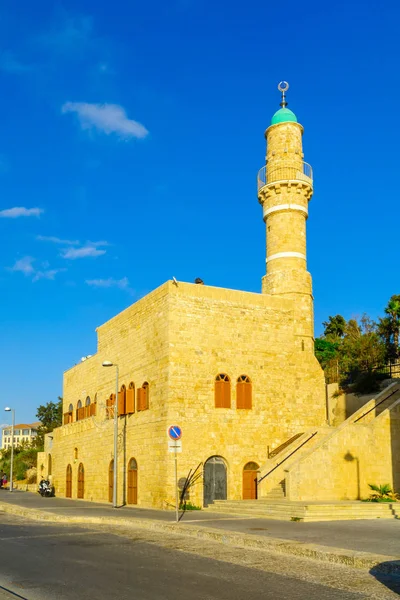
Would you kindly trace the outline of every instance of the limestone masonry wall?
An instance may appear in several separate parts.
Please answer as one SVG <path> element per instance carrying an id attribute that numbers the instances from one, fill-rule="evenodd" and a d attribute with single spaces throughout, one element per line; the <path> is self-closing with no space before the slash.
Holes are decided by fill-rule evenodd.
<path id="1" fill-rule="evenodd" d="M 97 399 L 97 415 L 66 425 L 54 431 L 52 453 L 53 482 L 59 495 L 66 495 L 66 465 L 72 465 L 72 495 L 76 498 L 78 466 L 83 463 L 85 471 L 85 499 L 108 501 L 108 468 L 113 455 L 113 421 L 106 420 L 105 401 L 115 389 L 115 369 L 101 367 L 103 359 L 119 364 L 121 386 L 134 382 L 137 389 L 147 380 L 150 391 L 150 410 L 119 418 L 119 502 L 126 501 L 126 466 L 132 456 L 138 462 L 138 504 L 144 506 L 166 506 L 174 503 L 173 456 L 167 452 L 167 425 L 178 424 L 183 428 L 183 451 L 179 456 L 179 478 L 185 477 L 190 470 L 214 455 L 222 456 L 228 468 L 228 498 L 241 498 L 243 466 L 253 460 L 259 465 L 265 462 L 268 446 L 273 447 L 308 427 L 323 424 L 325 417 L 323 372 L 312 353 L 296 350 L 292 300 L 264 295 L 183 283 L 168 282 L 98 329 L 98 354 L 66 371 L 64 379 L 64 410 L 89 396 Z M 231 408 L 214 408 L 214 381 L 218 373 L 226 373 L 231 379 Z M 236 408 L 236 379 L 245 373 L 252 381 L 253 405 L 251 410 Z M 201 505 L 203 500 L 202 483 L 191 493 L 191 501 Z"/>

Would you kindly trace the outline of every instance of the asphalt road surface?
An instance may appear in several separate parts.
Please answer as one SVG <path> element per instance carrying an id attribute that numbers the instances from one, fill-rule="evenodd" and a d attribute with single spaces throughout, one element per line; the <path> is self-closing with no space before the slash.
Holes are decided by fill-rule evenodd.
<path id="1" fill-rule="evenodd" d="M 26 521 L 3 513 L 0 517 L 0 599 L 45 600 L 49 599 L 100 600 L 109 599 L 128 600 L 176 600 L 186 598 L 193 600 L 263 600 L 267 599 L 292 600 L 356 600 L 366 596 L 276 573 L 254 569 L 162 546 L 133 533 L 130 538 L 112 534 L 97 528 L 84 529 L 74 526 L 52 525 Z M 283 555 L 281 561 L 287 560 Z"/>

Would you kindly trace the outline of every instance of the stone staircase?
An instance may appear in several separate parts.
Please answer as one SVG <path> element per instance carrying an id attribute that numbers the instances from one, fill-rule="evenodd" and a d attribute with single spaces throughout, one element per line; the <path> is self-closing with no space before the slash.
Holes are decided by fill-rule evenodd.
<path id="1" fill-rule="evenodd" d="M 322 427 L 317 430 L 315 429 L 302 433 L 297 434 L 269 453 L 269 458 L 260 468 L 258 480 L 258 497 L 270 500 L 277 500 L 286 498 L 285 470 L 290 464 L 305 452 L 309 450 L 328 433 L 333 429 L 329 427 Z"/>
<path id="2" fill-rule="evenodd" d="M 400 503 L 375 503 L 355 501 L 331 502 L 308 502 L 272 501 L 265 499 L 258 500 L 216 501 L 203 510 L 213 513 L 220 513 L 248 518 L 259 518 L 290 521 L 316 522 L 318 521 L 376 519 L 400 519 Z"/>
<path id="3" fill-rule="evenodd" d="M 383 390 L 352 415 L 340 427 L 325 426 L 302 433 L 298 433 L 269 453 L 268 459 L 260 468 L 258 480 L 258 498 L 274 501 L 286 498 L 286 473 L 294 463 L 302 459 L 302 457 L 313 452 L 313 449 L 321 445 L 327 439 L 340 429 L 350 424 L 359 423 L 365 424 L 369 423 L 392 405 L 400 396 L 400 382 L 396 381 Z"/>

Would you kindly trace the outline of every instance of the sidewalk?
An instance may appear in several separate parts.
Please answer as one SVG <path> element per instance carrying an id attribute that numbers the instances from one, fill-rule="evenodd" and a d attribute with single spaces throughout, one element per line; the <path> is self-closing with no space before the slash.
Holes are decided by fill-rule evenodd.
<path id="1" fill-rule="evenodd" d="M 189 511 L 182 515 L 179 523 L 175 524 L 175 512 L 129 507 L 114 509 L 109 505 L 61 498 L 43 498 L 38 495 L 27 492 L 0 490 L 0 510 L 35 519 L 73 523 L 121 525 L 162 530 L 166 532 L 211 539 L 227 544 L 293 554 L 370 569 L 381 563 L 391 563 L 390 570 L 400 572 L 400 520 L 368 520 L 302 523 L 247 517 L 236 517 L 205 511 Z"/>

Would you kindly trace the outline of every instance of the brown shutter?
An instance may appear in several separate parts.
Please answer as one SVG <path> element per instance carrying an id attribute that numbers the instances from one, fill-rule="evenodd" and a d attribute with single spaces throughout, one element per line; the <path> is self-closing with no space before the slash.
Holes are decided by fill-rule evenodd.
<path id="1" fill-rule="evenodd" d="M 223 388 L 224 382 L 219 380 L 220 381 L 215 381 L 215 408 L 219 408 L 223 406 L 222 402 L 223 398 Z"/>
<path id="2" fill-rule="evenodd" d="M 245 385 L 245 399 L 244 408 L 249 409 L 253 408 L 252 407 L 252 384 L 249 382 L 243 385 Z"/>
<path id="3" fill-rule="evenodd" d="M 248 384 L 244 382 L 238 382 L 236 388 L 236 392 L 237 400 L 236 405 L 237 409 L 241 409 L 245 408 L 246 400 L 246 388 Z"/>
<path id="4" fill-rule="evenodd" d="M 90 406 L 90 416 L 95 416 L 96 414 L 96 403 L 92 403 Z"/>
<path id="5" fill-rule="evenodd" d="M 118 416 L 124 415 L 126 414 L 125 405 L 125 388 L 118 393 Z"/>
<path id="6" fill-rule="evenodd" d="M 223 402 L 222 406 L 225 408 L 230 408 L 231 404 L 230 398 L 231 392 L 231 386 L 230 381 L 224 381 L 223 384 Z"/>
<path id="7" fill-rule="evenodd" d="M 126 391 L 126 412 L 127 414 L 131 414 L 135 412 L 135 389 L 133 388 L 128 388 Z"/>
<path id="8" fill-rule="evenodd" d="M 149 389 L 148 385 L 142 388 L 143 392 L 143 401 L 142 399 L 143 406 L 142 410 L 147 410 L 149 407 Z"/>
<path id="9" fill-rule="evenodd" d="M 143 409 L 143 388 L 138 388 L 137 393 L 137 409 L 138 411 L 142 411 Z"/>

